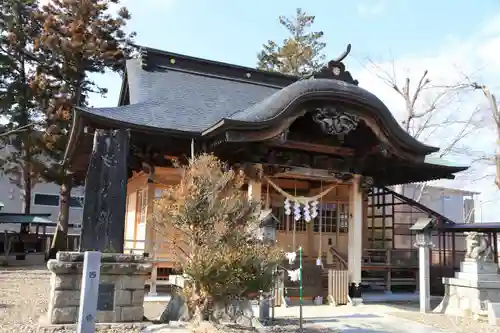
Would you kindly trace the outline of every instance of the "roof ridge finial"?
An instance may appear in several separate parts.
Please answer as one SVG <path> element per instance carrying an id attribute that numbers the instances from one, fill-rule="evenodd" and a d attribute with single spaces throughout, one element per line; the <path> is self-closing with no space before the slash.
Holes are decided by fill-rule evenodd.
<path id="1" fill-rule="evenodd" d="M 351 50 L 351 44 L 348 44 L 345 51 L 336 59 L 335 59 L 331 61 L 338 62 L 342 62 L 349 54 Z"/>
<path id="2" fill-rule="evenodd" d="M 333 79 L 343 81 L 357 86 L 359 82 L 353 78 L 349 71 L 345 71 L 345 65 L 341 62 L 350 54 L 351 48 L 351 44 L 348 44 L 344 52 L 340 54 L 340 56 L 328 62 L 326 66 L 325 66 L 318 72 L 313 74 L 312 78 L 316 78 Z"/>

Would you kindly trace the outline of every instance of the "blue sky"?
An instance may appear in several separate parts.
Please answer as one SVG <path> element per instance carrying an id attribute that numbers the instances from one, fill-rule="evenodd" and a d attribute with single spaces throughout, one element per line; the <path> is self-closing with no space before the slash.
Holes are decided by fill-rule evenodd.
<path id="1" fill-rule="evenodd" d="M 138 32 L 137 42 L 155 47 L 217 60 L 251 66 L 255 65 L 255 54 L 267 39 L 280 40 L 286 36 L 286 31 L 278 24 L 277 15 L 294 14 L 295 8 L 299 7 L 316 16 L 316 29 L 324 31 L 328 45 L 326 53 L 334 56 L 342 50 L 347 43 L 352 43 L 355 56 L 362 58 L 368 55 L 375 56 L 385 54 L 389 51 L 396 57 L 409 53 L 422 53 L 439 48 L 445 40 L 454 36 L 464 37 L 470 35 L 483 22 L 493 17 L 496 10 L 500 10 L 500 3 L 495 0 L 472 1 L 468 0 L 411 1 L 407 0 L 321 1 L 271 1 L 189 0 L 184 1 L 168 0 L 129 0 L 125 3 L 130 7 L 133 17 L 131 28 Z M 142 5 L 135 5 L 136 1 Z"/>
<path id="2" fill-rule="evenodd" d="M 467 0 L 422 0 L 418 1 L 400 0 L 314 1 L 274 0 L 233 1 L 225 0 L 123 0 L 133 16 L 128 28 L 139 33 L 135 43 L 188 55 L 252 67 L 256 65 L 256 54 L 268 39 L 279 41 L 286 37 L 286 32 L 277 19 L 279 15 L 293 15 L 297 6 L 316 17 L 315 29 L 324 31 L 327 57 L 334 58 L 344 49 L 347 43 L 352 43 L 352 52 L 346 63 L 353 76 L 360 81 L 360 85 L 374 93 L 384 101 L 398 118 L 404 108 L 404 101 L 381 81 L 367 61 L 369 57 L 381 68 L 395 71 L 399 84 L 408 76 L 415 82 L 424 70 L 429 70 L 430 78 L 443 84 L 451 84 L 457 80 L 459 72 L 474 73 L 474 79 L 486 84 L 500 95 L 500 56 L 500 0 L 471 1 Z M 500 199 L 500 191 L 493 186 L 491 178 L 482 176 L 491 173 L 491 167 L 485 166 L 455 182 L 444 182 L 439 185 L 463 188 L 483 192 L 479 200 L 486 202 L 483 206 L 485 220 L 497 220 L 500 212 L 491 202 Z M 92 100 L 93 106 L 114 106 L 117 102 L 121 79 L 111 74 L 96 78 L 97 82 L 110 89 L 108 96 L 105 100 L 96 96 Z M 486 101 L 479 93 L 454 105 L 443 105 L 444 109 L 461 114 L 466 114 Z M 494 147 L 493 135 L 489 127 L 471 138 L 476 149 L 490 153 Z M 451 129 L 445 128 L 441 138 L 443 142 L 431 142 L 442 147 L 449 138 Z"/>
<path id="3" fill-rule="evenodd" d="M 472 1 L 468 0 L 411 1 L 407 0 L 367 0 L 335 1 L 319 0 L 306 2 L 293 0 L 254 0 L 250 1 L 210 0 L 124 0 L 125 4 L 133 15 L 128 29 L 138 32 L 137 43 L 143 45 L 199 57 L 253 67 L 256 63 L 256 54 L 268 39 L 279 41 L 286 37 L 286 30 L 278 23 L 277 16 L 294 14 L 296 8 L 301 7 L 307 12 L 316 16 L 315 28 L 325 32 L 325 39 L 328 43 L 325 53 L 333 58 L 342 51 L 347 43 L 353 44 L 352 56 L 348 61 L 350 68 L 356 68 L 369 57 L 375 60 L 433 54 L 451 41 L 472 36 L 483 24 L 500 12 L 500 2 L 493 0 Z M 118 89 L 112 88 L 106 100 L 95 100 L 96 106 L 116 104 Z M 111 83 L 106 75 L 106 85 Z"/>

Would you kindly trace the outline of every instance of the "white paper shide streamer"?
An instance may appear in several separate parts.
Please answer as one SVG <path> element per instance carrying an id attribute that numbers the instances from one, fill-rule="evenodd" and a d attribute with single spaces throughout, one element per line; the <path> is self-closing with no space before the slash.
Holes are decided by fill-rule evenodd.
<path id="1" fill-rule="evenodd" d="M 303 206 L 300 202 L 296 202 L 290 201 L 287 197 L 284 201 L 284 205 L 285 213 L 289 217 L 292 213 L 292 203 L 293 205 L 293 212 L 295 221 L 299 221 L 303 217 L 306 222 L 310 222 L 310 221 L 318 216 L 318 201 L 315 200 L 310 202 L 306 202 Z"/>

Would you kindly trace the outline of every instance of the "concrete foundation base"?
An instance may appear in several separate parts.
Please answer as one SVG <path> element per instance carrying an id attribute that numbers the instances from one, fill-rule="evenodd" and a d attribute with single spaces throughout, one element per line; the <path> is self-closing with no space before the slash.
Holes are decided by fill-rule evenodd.
<path id="1" fill-rule="evenodd" d="M 485 262 L 470 260 L 466 260 L 461 263 L 461 270 L 452 278 L 443 278 L 443 283 L 445 286 L 445 294 L 441 304 L 433 311 L 435 312 L 458 316 L 475 316 L 484 314 L 487 310 L 488 302 L 496 303 L 500 303 L 500 277 L 497 264 L 493 262 Z"/>
<path id="2" fill-rule="evenodd" d="M 142 322 L 144 315 L 144 283 L 148 274 L 152 270 L 152 266 L 143 256 L 103 253 L 101 259 L 99 287 L 97 305 L 96 322 L 101 323 L 132 322 Z M 47 318 L 49 324 L 73 324 L 78 321 L 84 253 L 74 252 L 57 252 L 57 259 L 48 261 L 47 266 L 51 273 L 51 282 Z"/>

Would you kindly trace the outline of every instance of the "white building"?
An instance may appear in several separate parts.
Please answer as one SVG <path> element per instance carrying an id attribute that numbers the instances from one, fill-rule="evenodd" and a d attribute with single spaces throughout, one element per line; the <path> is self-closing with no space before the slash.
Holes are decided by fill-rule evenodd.
<path id="1" fill-rule="evenodd" d="M 36 184 L 32 190 L 31 201 L 31 208 L 30 213 L 35 214 L 51 214 L 50 219 L 55 223 L 57 219 L 59 211 L 59 188 L 58 184 L 41 182 Z M 0 201 L 3 205 L 2 212 L 7 213 L 15 213 L 20 214 L 24 213 L 24 201 L 23 190 L 11 181 L 9 176 L 0 172 Z M 72 189 L 72 197 L 70 202 L 69 225 L 81 225 L 82 221 L 84 190 L 83 186 Z M 5 155 L 12 152 L 12 146 L 6 146 L 0 153 L 0 154 Z M 79 229 L 70 228 L 69 234 L 79 234 Z M 52 234 L 54 228 L 47 228 L 47 233 Z M 0 224 L 0 231 L 3 230 Z"/>
<path id="2" fill-rule="evenodd" d="M 35 185 L 32 191 L 31 206 L 31 214 L 51 214 L 51 220 L 56 223 L 59 211 L 59 186 L 52 183 L 40 183 Z M 0 201 L 4 206 L 1 212 L 10 213 L 23 213 L 24 201 L 22 189 L 11 183 L 8 176 L 0 175 Z M 69 224 L 77 225 L 81 225 L 83 209 L 83 198 L 84 196 L 83 187 L 73 189 L 70 204 Z"/>
<path id="3" fill-rule="evenodd" d="M 424 205 L 442 215 L 457 223 L 475 223 L 474 196 L 480 194 L 477 192 L 434 186 L 423 184 L 407 184 L 403 186 L 403 195 L 412 199 Z"/>

